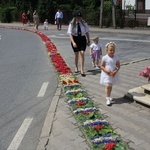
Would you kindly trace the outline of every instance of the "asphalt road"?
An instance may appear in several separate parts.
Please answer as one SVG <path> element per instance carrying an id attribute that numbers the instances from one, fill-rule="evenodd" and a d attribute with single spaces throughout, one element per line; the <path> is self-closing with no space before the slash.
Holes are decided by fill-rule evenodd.
<path id="1" fill-rule="evenodd" d="M 16 30 L 8 29 L 0 29 L 0 92 L 0 150 L 16 150 L 14 149 L 23 150 L 32 150 L 36 149 L 39 139 L 43 124 L 53 96 L 55 92 L 57 85 L 57 80 L 56 75 L 48 57 L 45 47 L 40 38 L 35 34 L 25 31 Z"/>
<path id="2" fill-rule="evenodd" d="M 36 149 L 36 148 L 44 121 L 52 98 L 55 92 L 57 85 L 57 80 L 56 75 L 47 56 L 46 50 L 39 37 L 32 33 L 24 31 L 20 31 L 8 29 L 0 29 L 0 96 L 0 150 L 12 150 L 13 146 L 18 146 L 18 150 L 27 149 L 32 150 Z M 150 43 L 150 37 L 147 35 L 137 35 L 127 34 L 91 32 L 90 34 L 91 38 L 98 35 L 103 46 L 103 55 L 105 55 L 105 45 L 107 42 L 114 41 L 117 45 L 116 52 L 120 58 L 121 63 L 125 63 L 141 59 L 150 57 L 149 53 Z M 66 30 L 56 31 L 58 30 L 51 30 L 45 31 L 43 30 L 56 46 L 58 50 L 61 54 L 65 61 L 67 62 L 73 71 L 74 69 L 74 57 L 72 49 L 70 45 L 70 41 Z M 85 71 L 92 69 L 88 48 L 85 55 Z M 38 97 L 39 92 L 43 84 L 46 89 L 44 96 Z"/>
<path id="3" fill-rule="evenodd" d="M 121 64 L 137 60 L 150 57 L 150 55 L 146 55 L 149 53 L 150 45 L 150 36 L 148 35 L 142 35 L 130 34 L 110 33 L 92 32 L 91 30 L 90 34 L 91 40 L 92 43 L 92 37 L 97 36 L 99 36 L 100 43 L 102 44 L 102 48 L 103 54 L 104 56 L 106 54 L 105 50 L 105 46 L 107 42 L 115 42 L 116 44 L 116 52 L 120 59 Z M 55 30 L 48 30 L 50 31 L 46 31 L 45 33 L 53 42 L 56 46 L 58 50 L 61 54 L 65 60 L 70 66 L 73 70 L 74 68 L 73 63 L 74 65 L 73 52 L 70 43 L 69 37 L 66 30 L 57 31 Z M 88 46 L 85 55 L 85 69 L 89 69 L 90 66 L 91 68 L 91 60 L 89 56 L 89 49 Z"/>

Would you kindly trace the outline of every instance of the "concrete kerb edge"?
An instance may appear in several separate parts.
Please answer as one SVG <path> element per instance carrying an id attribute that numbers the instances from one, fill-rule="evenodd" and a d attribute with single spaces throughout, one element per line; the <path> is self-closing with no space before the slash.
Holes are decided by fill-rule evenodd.
<path id="1" fill-rule="evenodd" d="M 97 28 L 91 27 L 90 28 L 90 32 L 94 32 L 95 33 L 99 32 L 104 33 L 111 33 L 126 34 L 131 34 L 131 33 L 135 35 L 150 35 L 150 32 L 147 28 L 146 30 L 136 29 L 128 28 L 130 29 L 122 28 L 124 29 L 115 28 L 117 29 L 113 28 L 103 28 L 95 27 Z M 132 33 L 131 31 L 132 29 Z"/>
<path id="2" fill-rule="evenodd" d="M 121 66 L 127 65 L 140 62 L 143 61 L 150 60 L 150 57 L 146 58 L 145 58 L 133 61 L 125 63 L 122 63 Z"/>
<path id="3" fill-rule="evenodd" d="M 62 87 L 58 86 L 55 93 L 49 108 L 47 115 L 45 119 L 44 124 L 42 128 L 42 130 L 39 142 L 37 147 L 36 150 L 45 150 L 47 145 L 48 145 L 49 139 L 52 129 L 53 125 L 53 121 L 55 116 L 58 104 L 60 95 L 61 95 L 61 88 Z"/>
<path id="4" fill-rule="evenodd" d="M 93 27 L 89 25 L 90 32 L 94 32 L 98 33 L 97 32 L 107 33 L 111 33 L 126 34 L 131 34 L 131 30 L 132 30 L 132 34 L 141 35 L 141 34 L 146 35 L 150 35 L 150 32 L 145 32 L 150 30 L 147 29 L 143 30 L 142 29 L 138 29 L 134 28 L 135 29 L 129 28 L 126 29 L 126 28 L 121 29 L 119 28 L 114 29 L 116 28 L 105 28 Z M 31 28 L 27 26 L 25 26 L 23 27 L 22 24 L 17 22 L 16 24 L 15 22 L 13 23 L 8 24 L 10 23 L 1 23 L 0 21 L 0 25 L 6 26 L 9 27 L 19 27 L 26 29 Z M 67 31 L 68 25 L 64 25 L 64 29 L 66 29 Z M 54 26 L 56 25 L 52 25 L 50 26 Z M 43 24 L 39 25 L 42 26 L 42 25 Z"/>
<path id="5" fill-rule="evenodd" d="M 121 64 L 121 66 L 127 65 L 140 62 L 143 61 L 150 60 L 150 57 L 146 58 L 145 58 L 133 61 Z M 133 97 L 133 95 L 128 92 L 124 95 L 124 98 L 132 101 L 135 102 L 135 101 Z"/>

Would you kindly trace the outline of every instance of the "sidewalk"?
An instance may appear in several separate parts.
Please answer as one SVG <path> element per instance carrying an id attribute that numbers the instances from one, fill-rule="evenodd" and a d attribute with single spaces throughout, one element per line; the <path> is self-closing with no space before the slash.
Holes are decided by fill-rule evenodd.
<path id="1" fill-rule="evenodd" d="M 91 32 L 98 32 L 96 31 L 101 32 L 114 33 L 118 32 L 117 33 L 134 34 L 139 34 L 139 35 L 141 34 L 150 35 L 150 27 L 145 28 L 141 27 L 137 28 L 139 27 L 133 28 L 121 28 L 123 29 L 117 28 L 118 29 L 110 28 L 102 28 L 91 26 L 89 26 Z M 22 23 L 16 22 L 12 23 L 0 23 L 0 25 L 8 26 L 21 27 L 32 29 L 35 29 L 33 28 L 33 24 L 31 24 L 32 26 L 23 26 Z M 56 25 L 50 24 L 49 25 L 49 30 L 51 30 L 56 29 Z M 67 31 L 68 25 L 63 25 L 63 29 L 66 29 Z M 39 31 L 41 29 L 43 29 L 43 25 L 40 25 L 39 27 Z"/>
<path id="2" fill-rule="evenodd" d="M 146 84 L 145 79 L 137 77 L 137 73 L 139 68 L 142 70 L 145 66 L 150 64 L 150 59 L 145 60 L 121 66 L 120 74 L 122 75 L 122 84 L 118 87 L 114 87 L 113 94 L 114 102 L 112 107 L 107 107 L 104 100 L 105 98 L 104 87 L 96 83 L 99 81 L 99 70 L 87 70 L 87 78 L 83 78 L 79 75 L 76 75 L 77 78 L 92 99 L 94 103 L 99 110 L 106 118 L 112 126 L 122 138 L 129 146 L 129 150 L 149 150 L 150 146 L 150 109 L 147 107 L 124 98 L 124 94 L 125 95 L 129 89 Z M 37 150 L 90 150 L 87 139 L 86 140 L 78 127 L 78 125 L 72 114 L 72 112 L 67 104 L 60 85 L 59 84 L 51 104 L 44 124 L 39 143 Z M 136 29 L 110 29 L 106 28 L 102 29 L 94 27 L 90 27 L 91 32 L 110 32 L 132 34 L 143 34 L 150 35 L 150 30 Z M 22 27 L 22 24 L 18 23 L 14 23 L 12 24 L 0 24 L 0 26 L 3 25 Z M 56 29 L 55 25 L 50 25 L 50 30 Z M 67 29 L 67 26 L 63 26 L 63 28 Z M 28 28 L 33 29 L 33 26 Z M 41 25 L 39 29 L 43 27 Z"/>

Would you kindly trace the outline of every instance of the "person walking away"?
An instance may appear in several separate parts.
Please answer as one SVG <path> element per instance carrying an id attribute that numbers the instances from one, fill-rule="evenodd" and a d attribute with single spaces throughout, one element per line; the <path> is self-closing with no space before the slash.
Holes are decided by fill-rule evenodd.
<path id="1" fill-rule="evenodd" d="M 36 17 L 37 11 L 35 9 L 33 13 L 33 17 L 34 29 L 36 25 Z"/>
<path id="2" fill-rule="evenodd" d="M 57 26 L 57 30 L 61 30 L 62 24 L 63 14 L 61 10 L 59 8 L 55 15 L 55 21 Z"/>
<path id="3" fill-rule="evenodd" d="M 99 37 L 97 36 L 93 38 L 93 42 L 90 46 L 90 54 L 92 61 L 92 66 L 95 67 L 97 68 L 95 69 L 99 69 L 100 67 L 100 63 L 99 65 L 100 59 L 100 55 L 102 55 L 102 46 L 99 42 Z"/>
<path id="4" fill-rule="evenodd" d="M 100 66 L 101 70 L 102 70 L 100 78 L 100 84 L 106 85 L 105 86 L 106 99 L 106 103 L 109 107 L 111 105 L 112 97 L 111 98 L 112 87 L 114 84 L 118 84 L 120 82 L 119 79 L 119 74 L 118 72 L 120 68 L 120 62 L 118 57 L 115 53 L 116 45 L 114 42 L 109 42 L 111 43 L 107 43 L 105 47 L 106 47 L 106 51 L 107 53 L 106 55 L 102 57 L 102 60 Z"/>
<path id="5" fill-rule="evenodd" d="M 29 9 L 27 12 L 27 22 L 28 26 L 30 26 L 31 14 Z"/>
<path id="6" fill-rule="evenodd" d="M 43 26 L 44 30 L 48 30 L 48 19 L 45 19 Z"/>
<path id="7" fill-rule="evenodd" d="M 82 15 L 80 11 L 76 11 L 74 14 L 73 18 L 68 27 L 68 31 L 67 32 L 69 35 L 71 41 L 71 45 L 74 52 L 75 71 L 76 74 L 79 70 L 78 66 L 79 54 L 80 56 L 80 70 L 81 76 L 85 77 L 87 75 L 84 72 L 84 57 L 87 44 L 88 46 L 90 45 L 90 41 L 89 28 L 87 22 L 86 22 L 82 19 Z"/>
<path id="8" fill-rule="evenodd" d="M 35 29 L 39 30 L 38 29 L 39 25 L 39 18 L 38 13 L 36 13 L 35 18 Z"/>
<path id="9" fill-rule="evenodd" d="M 23 27 L 26 23 L 26 19 L 27 19 L 25 12 L 23 12 L 22 15 L 22 21 Z"/>

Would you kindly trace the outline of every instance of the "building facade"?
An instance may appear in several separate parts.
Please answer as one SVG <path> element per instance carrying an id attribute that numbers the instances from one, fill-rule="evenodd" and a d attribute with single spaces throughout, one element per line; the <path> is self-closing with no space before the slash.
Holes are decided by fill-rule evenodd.
<path id="1" fill-rule="evenodd" d="M 122 8 L 123 10 L 127 8 L 125 7 L 130 5 L 135 7 L 133 8 L 140 11 L 141 9 L 141 11 L 144 10 L 150 10 L 150 0 L 122 0 Z"/>

